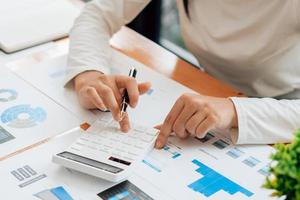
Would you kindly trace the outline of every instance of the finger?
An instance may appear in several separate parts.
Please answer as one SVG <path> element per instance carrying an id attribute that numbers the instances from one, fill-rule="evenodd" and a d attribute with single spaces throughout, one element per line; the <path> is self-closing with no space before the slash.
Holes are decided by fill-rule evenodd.
<path id="1" fill-rule="evenodd" d="M 99 102 L 100 105 L 96 106 L 95 104 L 97 103 L 92 102 L 91 98 L 88 94 L 87 89 L 90 87 L 83 87 L 78 91 L 77 92 L 78 98 L 80 103 L 84 108 L 89 109 L 102 109 L 106 107 L 103 104 L 103 108 Z"/>
<path id="2" fill-rule="evenodd" d="M 107 109 L 104 104 L 102 100 L 98 94 L 95 88 L 91 87 L 87 87 L 86 90 L 86 94 L 87 96 L 94 105 L 99 109 L 103 111 L 107 110 Z"/>
<path id="3" fill-rule="evenodd" d="M 96 89 L 98 93 L 105 105 L 111 112 L 113 116 L 113 117 L 116 121 L 120 121 L 120 112 L 119 105 L 117 102 L 113 92 L 111 88 L 104 84 L 100 83 L 98 83 L 98 87 Z"/>
<path id="4" fill-rule="evenodd" d="M 162 124 L 161 124 L 154 126 L 154 128 L 160 130 L 162 126 Z"/>
<path id="5" fill-rule="evenodd" d="M 183 135 L 179 138 L 182 139 L 187 139 L 191 134 L 185 130 L 184 131 Z"/>
<path id="6" fill-rule="evenodd" d="M 179 115 L 175 121 L 172 129 L 173 129 L 176 135 L 180 138 L 186 138 L 188 134 L 187 133 L 185 129 L 185 125 L 186 123 L 190 118 L 196 111 L 196 109 L 191 106 L 189 106 L 185 105 L 182 111 Z"/>
<path id="7" fill-rule="evenodd" d="M 151 87 L 151 83 L 149 82 L 146 82 L 138 84 L 139 95 L 140 94 L 141 95 L 147 92 Z"/>
<path id="8" fill-rule="evenodd" d="M 136 106 L 138 101 L 139 95 L 138 85 L 135 79 L 131 77 L 121 76 L 117 76 L 116 79 L 116 83 L 119 89 L 120 88 L 126 88 L 129 98 L 129 104 L 131 107 L 135 107 Z"/>
<path id="9" fill-rule="evenodd" d="M 167 116 L 161 128 L 160 132 L 156 141 L 156 148 L 162 148 L 165 144 L 167 140 L 168 137 L 172 131 L 172 128 L 175 121 L 182 110 L 184 105 L 184 103 L 182 99 L 178 99 Z"/>
<path id="10" fill-rule="evenodd" d="M 121 93 L 116 84 L 117 83 L 113 83 L 109 86 L 111 87 L 115 97 L 118 104 L 119 105 L 120 105 L 122 101 L 122 97 Z"/>
<path id="11" fill-rule="evenodd" d="M 154 126 L 154 128 L 160 130 L 162 126 L 162 124 Z M 175 135 L 172 131 L 169 136 L 175 136 Z"/>
<path id="12" fill-rule="evenodd" d="M 125 114 L 121 121 L 119 122 L 121 131 L 126 133 L 127 132 L 130 130 L 130 125 L 129 118 L 127 113 L 125 113 Z"/>
<path id="13" fill-rule="evenodd" d="M 81 89 L 77 91 L 77 95 L 80 103 L 84 108 L 89 109 L 93 109 L 97 108 L 90 99 L 87 95 L 86 88 L 85 87 L 81 88 Z"/>
<path id="14" fill-rule="evenodd" d="M 185 126 L 185 128 L 190 134 L 195 135 L 196 135 L 196 129 L 201 122 L 206 118 L 206 113 L 201 111 L 199 113 L 199 111 L 193 115 L 187 122 Z"/>
<path id="15" fill-rule="evenodd" d="M 215 126 L 215 122 L 216 122 L 214 117 L 210 116 L 209 116 L 203 120 L 198 126 L 196 129 L 196 136 L 199 138 L 203 138 L 209 130 L 213 129 Z"/>
<path id="16" fill-rule="evenodd" d="M 122 96 L 121 93 L 116 84 L 115 79 L 112 80 L 111 78 L 103 77 L 102 83 L 105 85 L 106 85 L 111 88 L 118 103 L 120 105 L 122 100 Z"/>

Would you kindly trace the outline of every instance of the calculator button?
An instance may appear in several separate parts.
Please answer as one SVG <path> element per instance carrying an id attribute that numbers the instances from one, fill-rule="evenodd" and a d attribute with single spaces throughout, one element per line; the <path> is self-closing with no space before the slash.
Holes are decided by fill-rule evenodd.
<path id="1" fill-rule="evenodd" d="M 87 155 L 92 158 L 97 159 L 97 155 L 101 155 L 101 153 L 104 153 L 110 157 L 126 161 L 131 162 L 140 157 L 149 149 L 150 145 L 153 145 L 153 142 L 157 134 L 157 130 L 150 128 L 133 124 L 131 128 L 128 133 L 124 133 L 120 131 L 119 123 L 112 119 L 110 115 L 106 115 L 100 116 L 100 121 L 95 122 L 87 132 L 87 134 L 83 134 L 71 147 L 71 149 L 82 154 Z"/>
<path id="2" fill-rule="evenodd" d="M 112 120 L 111 115 L 107 113 L 105 113 L 101 114 L 98 118 L 98 120 L 100 120 L 107 123 L 108 122 L 110 122 Z"/>
<path id="3" fill-rule="evenodd" d="M 158 130 L 152 129 L 149 130 L 149 129 L 145 132 L 149 135 L 156 136 L 158 134 Z"/>
<path id="4" fill-rule="evenodd" d="M 147 129 L 147 128 L 142 126 L 138 126 L 136 125 L 133 129 L 138 132 L 142 132 L 142 133 L 146 131 Z"/>
<path id="5" fill-rule="evenodd" d="M 142 141 L 147 143 L 152 141 L 154 138 L 154 137 L 150 135 L 151 136 L 147 135 L 144 135 L 142 139 L 141 138 Z"/>

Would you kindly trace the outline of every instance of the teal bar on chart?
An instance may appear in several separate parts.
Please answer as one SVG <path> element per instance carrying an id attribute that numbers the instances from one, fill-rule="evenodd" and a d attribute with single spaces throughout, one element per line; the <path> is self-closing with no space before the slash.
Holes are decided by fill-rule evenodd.
<path id="1" fill-rule="evenodd" d="M 254 193 L 248 190 L 224 176 L 197 160 L 193 160 L 192 163 L 200 167 L 195 171 L 202 175 L 204 176 L 191 184 L 187 186 L 195 191 L 200 193 L 206 197 L 209 197 L 222 190 L 231 195 L 233 195 L 239 192 L 243 194 L 247 197 L 251 197 Z"/>

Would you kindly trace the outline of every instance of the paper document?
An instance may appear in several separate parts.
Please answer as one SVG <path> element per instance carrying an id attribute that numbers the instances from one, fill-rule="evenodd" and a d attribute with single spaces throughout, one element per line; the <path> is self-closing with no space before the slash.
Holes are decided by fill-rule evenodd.
<path id="1" fill-rule="evenodd" d="M 13 65 L 9 65 L 9 68 L 16 73 L 19 77 L 23 79 L 39 90 L 46 95 L 59 104 L 64 107 L 77 117 L 83 122 L 87 122 L 91 123 L 95 121 L 96 117 L 96 114 L 84 108 L 80 105 L 75 91 L 73 87 L 64 88 L 64 81 L 65 75 L 68 69 L 67 66 L 67 59 L 66 55 L 59 57 L 41 62 L 40 64 L 24 66 Z"/>
<path id="2" fill-rule="evenodd" d="M 113 52 L 110 64 L 113 74 L 118 74 L 127 75 L 131 67 L 135 67 L 137 70 L 137 75 L 136 79 L 140 82 L 145 81 L 151 82 L 152 86 L 148 92 L 140 97 L 138 106 L 134 109 L 128 109 L 129 117 L 136 123 L 152 127 L 163 122 L 164 118 L 167 114 L 179 96 L 186 92 L 193 92 L 192 90 L 162 75 L 161 74 L 115 50 Z M 97 112 L 88 111 L 80 106 L 75 92 L 73 88 L 64 88 L 63 86 L 65 74 L 69 69 L 67 66 L 67 54 L 50 60 L 47 60 L 36 65 L 21 66 L 15 65 L 9 65 L 8 67 L 14 71 L 19 76 L 44 93 L 84 121 L 87 121 L 91 123 L 97 119 Z"/>
<path id="3" fill-rule="evenodd" d="M 24 81 L 4 67 L 0 68 L 1 79 L 0 80 L 0 158 L 23 148 L 29 146 L 42 140 L 59 134 L 65 131 L 80 125 L 80 121 L 65 109 L 57 104 Z"/>
<path id="4" fill-rule="evenodd" d="M 170 137 L 166 146 L 161 150 L 153 150 L 151 154 L 140 163 L 139 167 L 136 171 L 136 175 L 148 182 L 148 186 L 157 189 L 158 193 L 167 195 L 171 199 L 175 200 L 188 199 L 210 199 L 215 200 L 234 199 L 245 200 L 250 199 L 261 200 L 272 199 L 270 195 L 272 191 L 261 188 L 265 180 L 266 176 L 269 175 L 268 168 L 270 164 L 269 155 L 275 150 L 271 147 L 266 145 L 240 146 L 233 146 L 229 140 L 216 134 L 210 133 L 203 139 L 190 138 L 187 140 L 180 140 L 175 137 Z"/>
<path id="5" fill-rule="evenodd" d="M 75 200 L 100 200 L 101 192 L 106 190 L 118 184 L 106 181 L 102 179 L 98 178 L 65 168 L 51 162 L 51 156 L 63 151 L 75 141 L 79 137 L 82 132 L 75 128 L 61 135 L 42 145 L 24 152 L 4 161 L 0 162 L 0 176 L 2 177 L 0 180 L 0 184 L 5 185 L 5 189 L 2 193 L 2 197 L 8 197 L 12 199 L 51 199 L 57 190 L 71 197 Z M 143 197 L 150 196 L 155 199 L 169 199 L 165 195 L 152 186 L 149 186 L 148 182 L 134 173 L 128 179 L 130 183 L 121 186 L 135 191 L 139 191 Z M 119 190 L 114 192 L 116 193 L 120 191 Z"/>
<path id="6" fill-rule="evenodd" d="M 51 162 L 52 155 L 61 151 L 69 145 L 79 136 L 74 129 L 75 132 L 61 136 L 52 140 L 48 143 L 29 150 L 23 153 L 4 161 L 0 162 L 0 184 L 6 187 L 1 192 L 2 199 L 20 199 L 29 200 L 33 199 L 52 200 L 62 200 L 60 199 L 69 200 L 69 199 L 76 200 L 98 200 L 97 193 L 113 185 L 112 183 L 103 181 L 103 180 L 74 171 L 61 167 Z"/>
<path id="7" fill-rule="evenodd" d="M 122 182 L 115 186 L 111 183 L 103 180 L 61 167 L 51 162 L 51 156 L 62 151 L 74 141 L 79 136 L 80 132 L 74 130 L 63 136 L 54 139 L 48 143 L 32 149 L 0 163 L 0 168 L 1 184 L 7 187 L 2 193 L 2 197 L 9 197 L 13 199 L 33 199 L 38 196 L 42 198 L 49 195 L 53 195 L 52 190 L 65 191 L 72 199 L 89 200 L 102 198 L 107 199 L 115 197 L 121 197 L 128 198 L 133 193 L 145 199 L 176 200 L 189 199 L 189 200 L 208 199 L 215 199 L 219 200 L 230 199 L 252 199 L 256 200 L 267 199 L 274 199 L 269 196 L 271 191 L 260 188 L 268 174 L 267 169 L 270 162 L 268 158 L 269 154 L 274 150 L 270 147 L 265 145 L 257 146 L 232 146 L 226 138 L 222 138 L 217 135 L 211 134 L 202 139 L 191 138 L 187 140 L 180 140 L 174 137 L 170 138 L 168 143 L 164 149 L 160 150 L 153 150 L 150 155 L 141 161 L 136 167 L 133 174 L 129 177 L 128 181 Z"/>
<path id="8" fill-rule="evenodd" d="M 183 140 L 171 136 L 166 146 L 161 150 L 153 150 L 147 157 L 137 164 L 133 174 L 129 178 L 127 182 L 122 182 L 113 187 L 105 181 L 60 167 L 51 163 L 51 156 L 63 150 L 77 138 L 67 142 L 53 142 L 41 146 L 33 150 L 27 151 L 1 163 L 0 175 L 6 183 L 8 188 L 4 196 L 11 195 L 30 197 L 38 197 L 52 196 L 59 192 L 77 199 L 90 199 L 122 197 L 127 198 L 133 193 L 137 193 L 146 199 L 175 200 L 189 199 L 193 200 L 204 199 L 220 200 L 229 199 L 273 199 L 269 196 L 272 191 L 261 188 L 268 173 L 268 168 L 270 164 L 269 156 L 274 150 L 271 146 L 263 145 L 233 146 L 230 140 L 221 133 L 209 133 L 203 139 L 191 138 Z M 151 127 L 163 122 L 164 118 L 178 97 L 183 93 L 192 91 L 114 50 L 111 65 L 114 73 L 127 75 L 130 67 L 136 67 L 138 71 L 137 81 L 152 81 L 152 89 L 140 98 L 139 104 L 136 109 L 129 109 L 129 115 L 132 122 Z M 11 66 L 16 74 L 47 95 L 81 119 L 96 119 L 104 113 L 92 113 L 81 108 L 73 90 L 62 88 L 64 74 L 66 73 L 66 56 L 25 67 Z M 33 170 L 41 177 L 29 179 L 27 183 L 24 171 L 28 173 Z M 12 92 L 1 101 L 14 101 L 16 94 Z M 43 112 L 37 108 L 39 115 L 43 116 Z M 37 118 L 41 120 L 34 123 L 41 124 L 43 118 Z M 29 186 L 22 190 L 24 184 Z M 40 162 L 36 162 L 36 158 L 40 158 Z M 55 120 L 59 121 L 60 114 Z M 22 85 L 18 83 L 16 87 Z M 33 181 L 37 179 L 42 181 Z"/>

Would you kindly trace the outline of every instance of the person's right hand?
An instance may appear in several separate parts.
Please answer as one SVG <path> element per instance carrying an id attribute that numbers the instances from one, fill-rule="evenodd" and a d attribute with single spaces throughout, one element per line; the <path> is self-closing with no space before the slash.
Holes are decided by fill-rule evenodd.
<path id="1" fill-rule="evenodd" d="M 114 119 L 119 122 L 121 131 L 126 132 L 130 129 L 130 124 L 128 115 L 121 119 L 120 112 L 120 108 L 123 92 L 125 88 L 128 92 L 129 100 L 129 105 L 133 108 L 137 106 L 139 95 L 140 95 L 146 92 L 150 89 L 151 85 L 149 82 L 146 82 L 138 84 L 134 78 L 128 76 L 120 75 L 106 75 L 98 71 L 87 71 L 82 73 L 81 73 L 75 77 L 74 82 L 75 89 L 77 93 L 80 104 L 84 107 L 88 109 L 99 109 L 103 111 L 110 110 Z"/>

